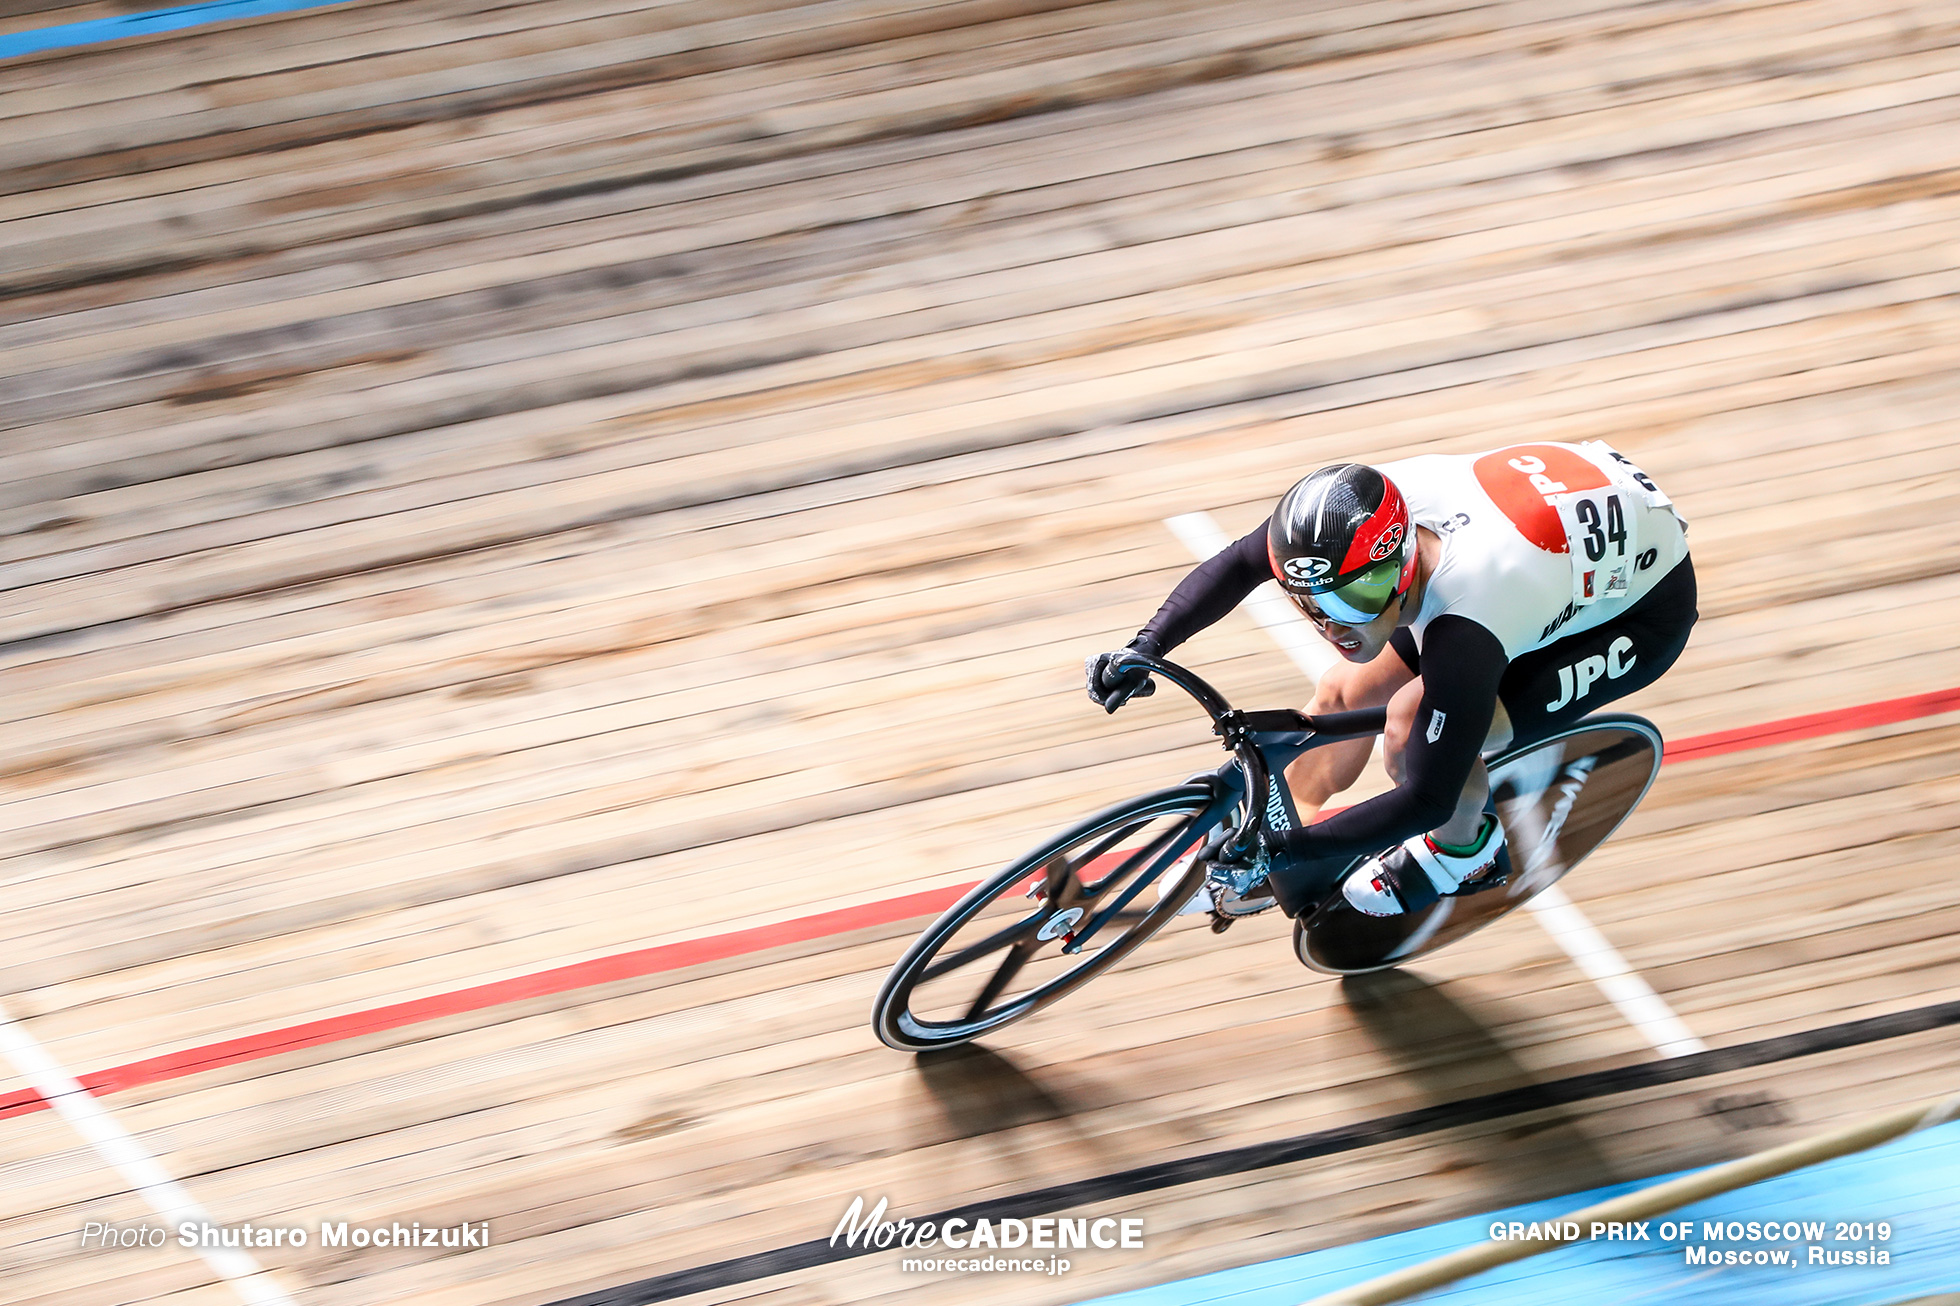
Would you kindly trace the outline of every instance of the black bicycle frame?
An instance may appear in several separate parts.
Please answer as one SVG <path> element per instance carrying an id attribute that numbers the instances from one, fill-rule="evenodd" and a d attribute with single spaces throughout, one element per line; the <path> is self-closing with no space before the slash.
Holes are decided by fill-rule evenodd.
<path id="1" fill-rule="evenodd" d="M 1261 832 L 1269 827 L 1283 832 L 1298 826 L 1298 816 L 1283 771 L 1296 758 L 1317 747 L 1383 731 L 1387 709 L 1377 708 L 1311 715 L 1287 709 L 1248 712 L 1233 708 L 1216 689 L 1186 668 L 1127 650 L 1115 665 L 1143 667 L 1189 694 L 1212 719 L 1214 733 L 1235 756 L 1215 771 L 1192 776 L 1187 782 L 1211 787 L 1212 800 L 1182 828 L 1203 831 L 1224 820 L 1234 807 L 1242 807 L 1244 818 L 1220 848 L 1225 860 L 1238 860 L 1256 849 Z M 1073 954 L 1189 850 L 1189 841 L 1179 839 L 1175 828 L 1132 855 L 1129 864 L 1148 858 L 1147 867 L 1109 903 L 1088 916 L 1062 950 Z"/>

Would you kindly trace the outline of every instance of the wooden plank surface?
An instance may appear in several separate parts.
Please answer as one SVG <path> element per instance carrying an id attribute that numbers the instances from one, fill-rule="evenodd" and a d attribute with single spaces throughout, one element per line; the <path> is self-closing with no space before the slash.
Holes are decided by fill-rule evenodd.
<path id="1" fill-rule="evenodd" d="M 1960 17 L 1935 3 L 1357 0 L 1282 11 L 1245 0 L 530 0 L 382 0 L 7 62 L 0 84 L 0 853 L 5 1007 L 77 1074 L 589 960 L 969 882 L 1084 810 L 1217 763 L 1215 745 L 1168 692 L 1107 719 L 1081 700 L 1082 656 L 1125 640 L 1191 562 L 1162 519 L 1200 509 L 1242 532 L 1311 466 L 1542 439 L 1609 438 L 1667 486 L 1690 522 L 1703 618 L 1679 667 L 1631 703 L 1677 738 L 1960 685 L 1960 438 Z M 101 1099 L 221 1221 L 491 1221 L 495 1245 L 477 1252 L 268 1250 L 271 1279 L 300 1304 L 528 1305 L 824 1237 L 858 1192 L 917 1214 L 1654 1058 L 1655 1053 L 1543 931 L 1521 916 L 1379 981 L 1332 983 L 1297 966 L 1282 921 L 1178 925 L 1090 989 L 963 1056 L 918 1062 L 876 1044 L 868 1006 L 918 919 L 382 1029 L 127 1088 Z M 1952 851 L 1960 725 L 1950 713 L 1678 764 L 1569 891 L 1702 1041 L 1719 1048 L 1953 1000 L 1960 887 L 1926 870 Z M 1148 1253 L 1096 1253 L 1016 1300 L 1063 1302 L 1734 1155 L 1948 1088 L 1955 1035 L 1934 1031 L 1123 1198 L 1151 1229 Z M 12 1301 L 237 1301 L 190 1253 L 77 1251 L 83 1221 L 141 1221 L 142 1202 L 51 1112 L 0 1119 L 0 1248 Z M 715 1288 L 697 1301 L 991 1301 L 989 1276 L 916 1277 L 883 1255 Z M 1184 651 L 1237 702 L 1302 703 L 1309 687 L 1266 635 L 1235 614 Z M 1767 1092 L 1777 1123 L 1738 1129 L 1711 1101 Z M 0 6 L 0 31 L 96 10 Z"/>

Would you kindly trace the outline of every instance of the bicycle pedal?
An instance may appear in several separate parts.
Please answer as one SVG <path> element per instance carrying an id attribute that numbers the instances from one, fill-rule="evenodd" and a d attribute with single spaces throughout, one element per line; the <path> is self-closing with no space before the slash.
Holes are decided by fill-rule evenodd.
<path id="1" fill-rule="evenodd" d="M 1210 929 L 1213 934 L 1222 934 L 1235 923 L 1238 917 L 1228 916 L 1214 910 L 1207 913 L 1210 917 Z"/>

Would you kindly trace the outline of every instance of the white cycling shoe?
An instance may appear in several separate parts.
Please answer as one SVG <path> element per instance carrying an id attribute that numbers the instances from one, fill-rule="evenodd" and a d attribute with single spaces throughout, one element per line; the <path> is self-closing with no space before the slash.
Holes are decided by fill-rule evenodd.
<path id="1" fill-rule="evenodd" d="M 1486 813 L 1477 842 L 1467 854 L 1444 851 L 1426 834 L 1418 835 L 1366 861 L 1347 876 L 1342 887 L 1343 898 L 1358 911 L 1371 916 L 1388 917 L 1421 910 L 1481 879 L 1492 885 L 1503 882 L 1508 870 L 1503 827 L 1496 817 Z"/>

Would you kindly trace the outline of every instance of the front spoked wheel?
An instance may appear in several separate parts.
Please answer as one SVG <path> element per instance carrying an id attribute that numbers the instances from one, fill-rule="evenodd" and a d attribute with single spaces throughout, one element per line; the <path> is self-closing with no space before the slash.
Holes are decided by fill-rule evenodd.
<path id="1" fill-rule="evenodd" d="M 1190 856 L 1218 826 L 1228 808 L 1206 783 L 1168 788 L 1113 807 L 1065 831 L 971 890 L 924 932 L 888 974 L 876 1000 L 872 1022 L 882 1042 L 898 1050 L 925 1051 L 965 1043 L 1044 1007 L 1108 969 L 1166 923 L 1203 883 L 1204 871 Z"/>

